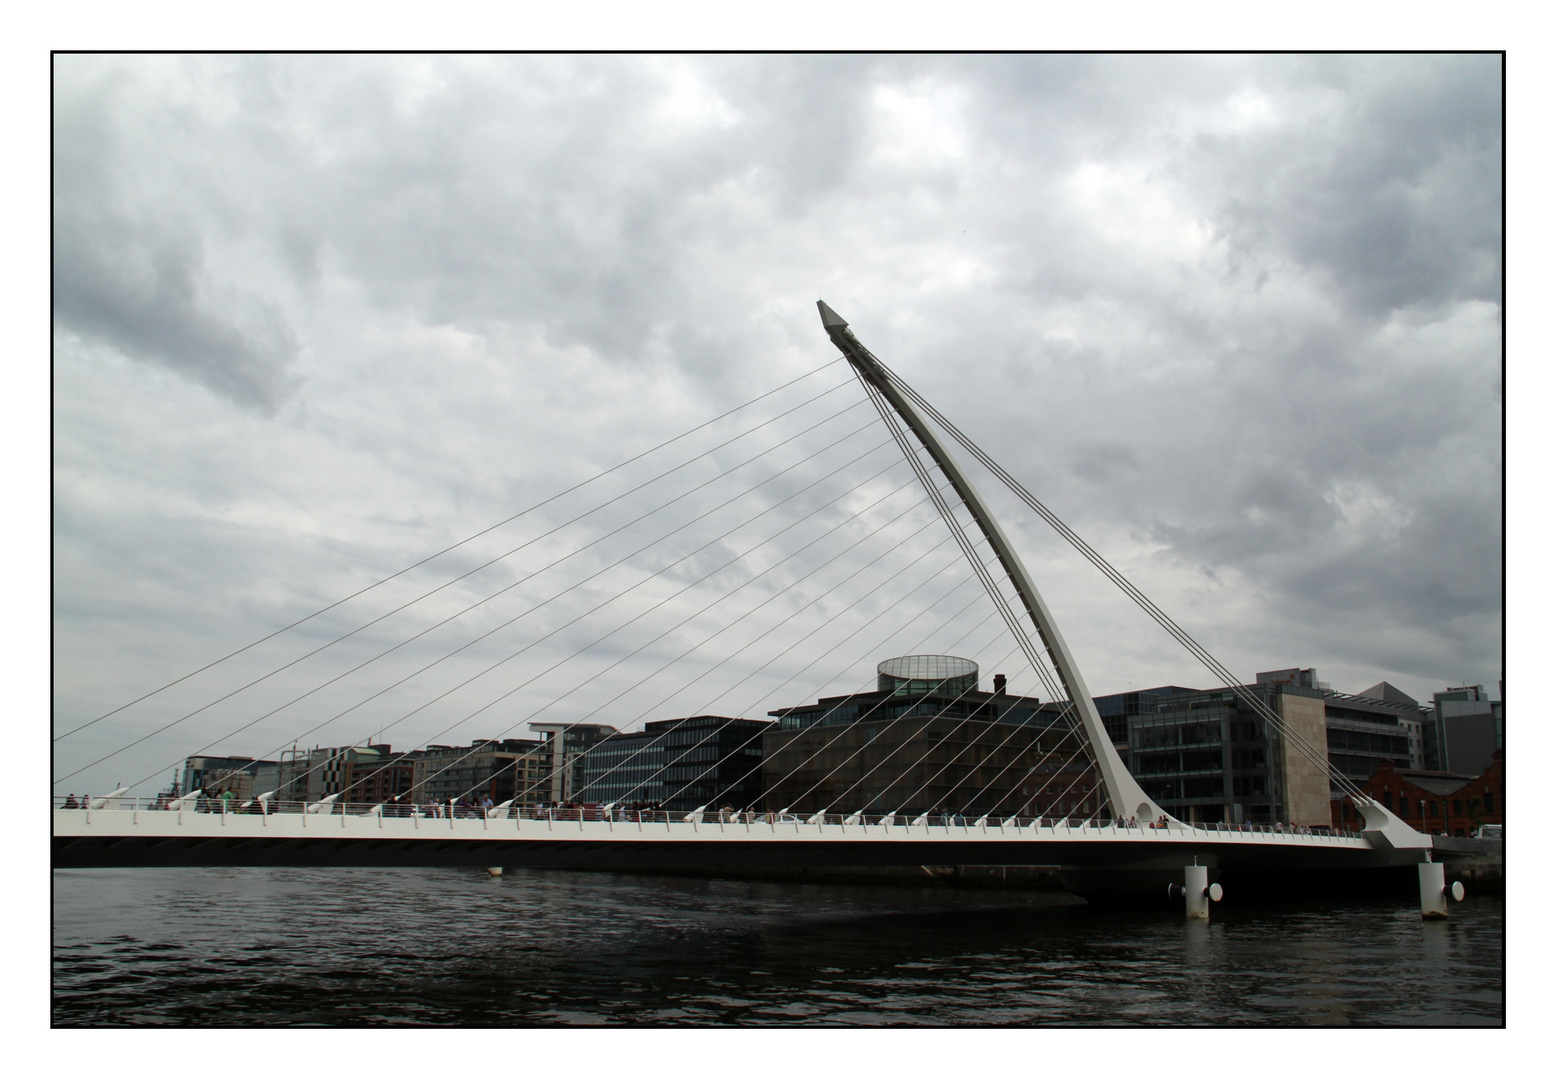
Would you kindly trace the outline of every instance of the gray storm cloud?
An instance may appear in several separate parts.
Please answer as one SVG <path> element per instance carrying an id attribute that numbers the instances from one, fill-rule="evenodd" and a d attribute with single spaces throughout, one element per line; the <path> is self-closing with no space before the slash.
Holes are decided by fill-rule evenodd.
<path id="1" fill-rule="evenodd" d="M 1421 697 L 1465 677 L 1495 683 L 1502 668 L 1502 69 L 1497 56 L 1400 56 L 620 57 L 58 57 L 55 67 L 54 217 L 57 708 L 64 724 L 103 710 L 820 364 L 831 355 L 813 306 L 823 296 L 874 350 L 1240 672 L 1309 664 L 1342 690 L 1388 680 Z M 1203 678 L 1128 621 L 1037 527 L 1012 517 L 1097 692 Z"/>
<path id="2" fill-rule="evenodd" d="M 210 207 L 196 202 L 191 191 L 209 180 L 192 165 L 190 121 L 171 123 L 154 112 L 150 123 L 132 116 L 135 98 L 117 72 L 103 72 L 85 86 L 62 85 L 56 117 L 56 172 L 53 263 L 54 316 L 61 329 L 109 346 L 134 359 L 163 365 L 239 404 L 273 412 L 293 387 L 291 371 L 300 345 L 278 302 L 231 279 L 209 263 L 205 237 Z M 150 159 L 159 184 L 123 166 L 129 158 Z"/>

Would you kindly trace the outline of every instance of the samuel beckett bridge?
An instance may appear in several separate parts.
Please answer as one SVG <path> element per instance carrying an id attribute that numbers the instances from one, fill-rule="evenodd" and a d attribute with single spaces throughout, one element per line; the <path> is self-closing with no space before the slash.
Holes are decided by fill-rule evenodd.
<path id="1" fill-rule="evenodd" d="M 1424 917 L 1447 914 L 1444 870 L 1433 843 L 1329 765 L 1322 724 L 1251 692 L 983 450 L 866 349 L 831 307 L 817 304 L 839 358 L 215 661 L 55 737 L 56 790 L 90 770 L 174 751 L 170 767 L 215 747 L 274 746 L 276 786 L 238 793 L 232 783 L 140 796 L 167 768 L 100 796 L 55 801 L 54 866 L 454 866 L 648 870 L 990 865 L 1058 866 L 1068 888 L 1087 896 L 1133 891 L 1182 896 L 1187 915 L 1206 918 L 1211 900 L 1267 889 L 1416 881 Z M 1258 823 L 1170 813 L 1131 775 L 1033 578 L 952 447 L 989 473 L 1004 496 L 1049 525 L 1232 691 L 1255 717 L 1281 767 L 1269 805 L 1283 811 Z M 455 747 L 438 741 L 474 722 L 506 726 L 500 737 Z M 1332 791 L 1356 808 L 1358 832 L 1331 828 Z M 299 755 L 307 738 L 338 741 L 347 724 L 356 742 L 332 754 Z M 997 659 L 993 690 L 980 690 L 978 666 L 961 655 Z M 393 756 L 384 740 L 392 730 L 427 749 Z M 504 739 L 525 723 L 546 742 Z"/>

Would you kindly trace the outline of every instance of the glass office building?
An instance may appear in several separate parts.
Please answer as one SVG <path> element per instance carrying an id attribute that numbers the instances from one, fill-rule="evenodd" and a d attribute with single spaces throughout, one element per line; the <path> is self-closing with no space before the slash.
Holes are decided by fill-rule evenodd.
<path id="1" fill-rule="evenodd" d="M 644 731 L 615 734 L 591 746 L 578 761 L 575 800 L 592 804 L 653 804 L 670 811 L 691 811 L 701 806 L 747 808 L 761 802 L 763 733 L 773 727 L 773 722 L 707 715 L 646 723 Z"/>

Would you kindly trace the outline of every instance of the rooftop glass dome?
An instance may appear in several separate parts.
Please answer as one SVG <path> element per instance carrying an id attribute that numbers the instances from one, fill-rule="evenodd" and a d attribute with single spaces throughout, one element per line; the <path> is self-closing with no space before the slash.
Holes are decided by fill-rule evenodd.
<path id="1" fill-rule="evenodd" d="M 968 691 L 976 690 L 978 685 L 978 665 L 970 659 L 939 655 L 914 655 L 891 659 L 878 664 L 878 691 L 898 695 L 911 695 L 934 693 L 956 696 Z"/>

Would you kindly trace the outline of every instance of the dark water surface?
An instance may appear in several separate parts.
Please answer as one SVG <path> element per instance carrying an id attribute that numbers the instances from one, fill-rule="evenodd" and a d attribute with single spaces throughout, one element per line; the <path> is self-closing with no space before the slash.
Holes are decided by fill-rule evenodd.
<path id="1" fill-rule="evenodd" d="M 525 871 L 494 879 L 481 870 L 184 869 L 55 871 L 53 1022 L 58 1025 L 562 1025 L 573 1024 L 906 1025 L 1496 1025 L 1504 1020 L 1502 899 L 1473 897 L 1453 908 L 1450 922 L 1423 924 L 1413 900 L 1240 908 L 1230 900 L 1216 907 L 1211 925 L 1187 923 L 1181 910 L 1095 910 L 1060 894 L 875 886 L 820 885 Z"/>

